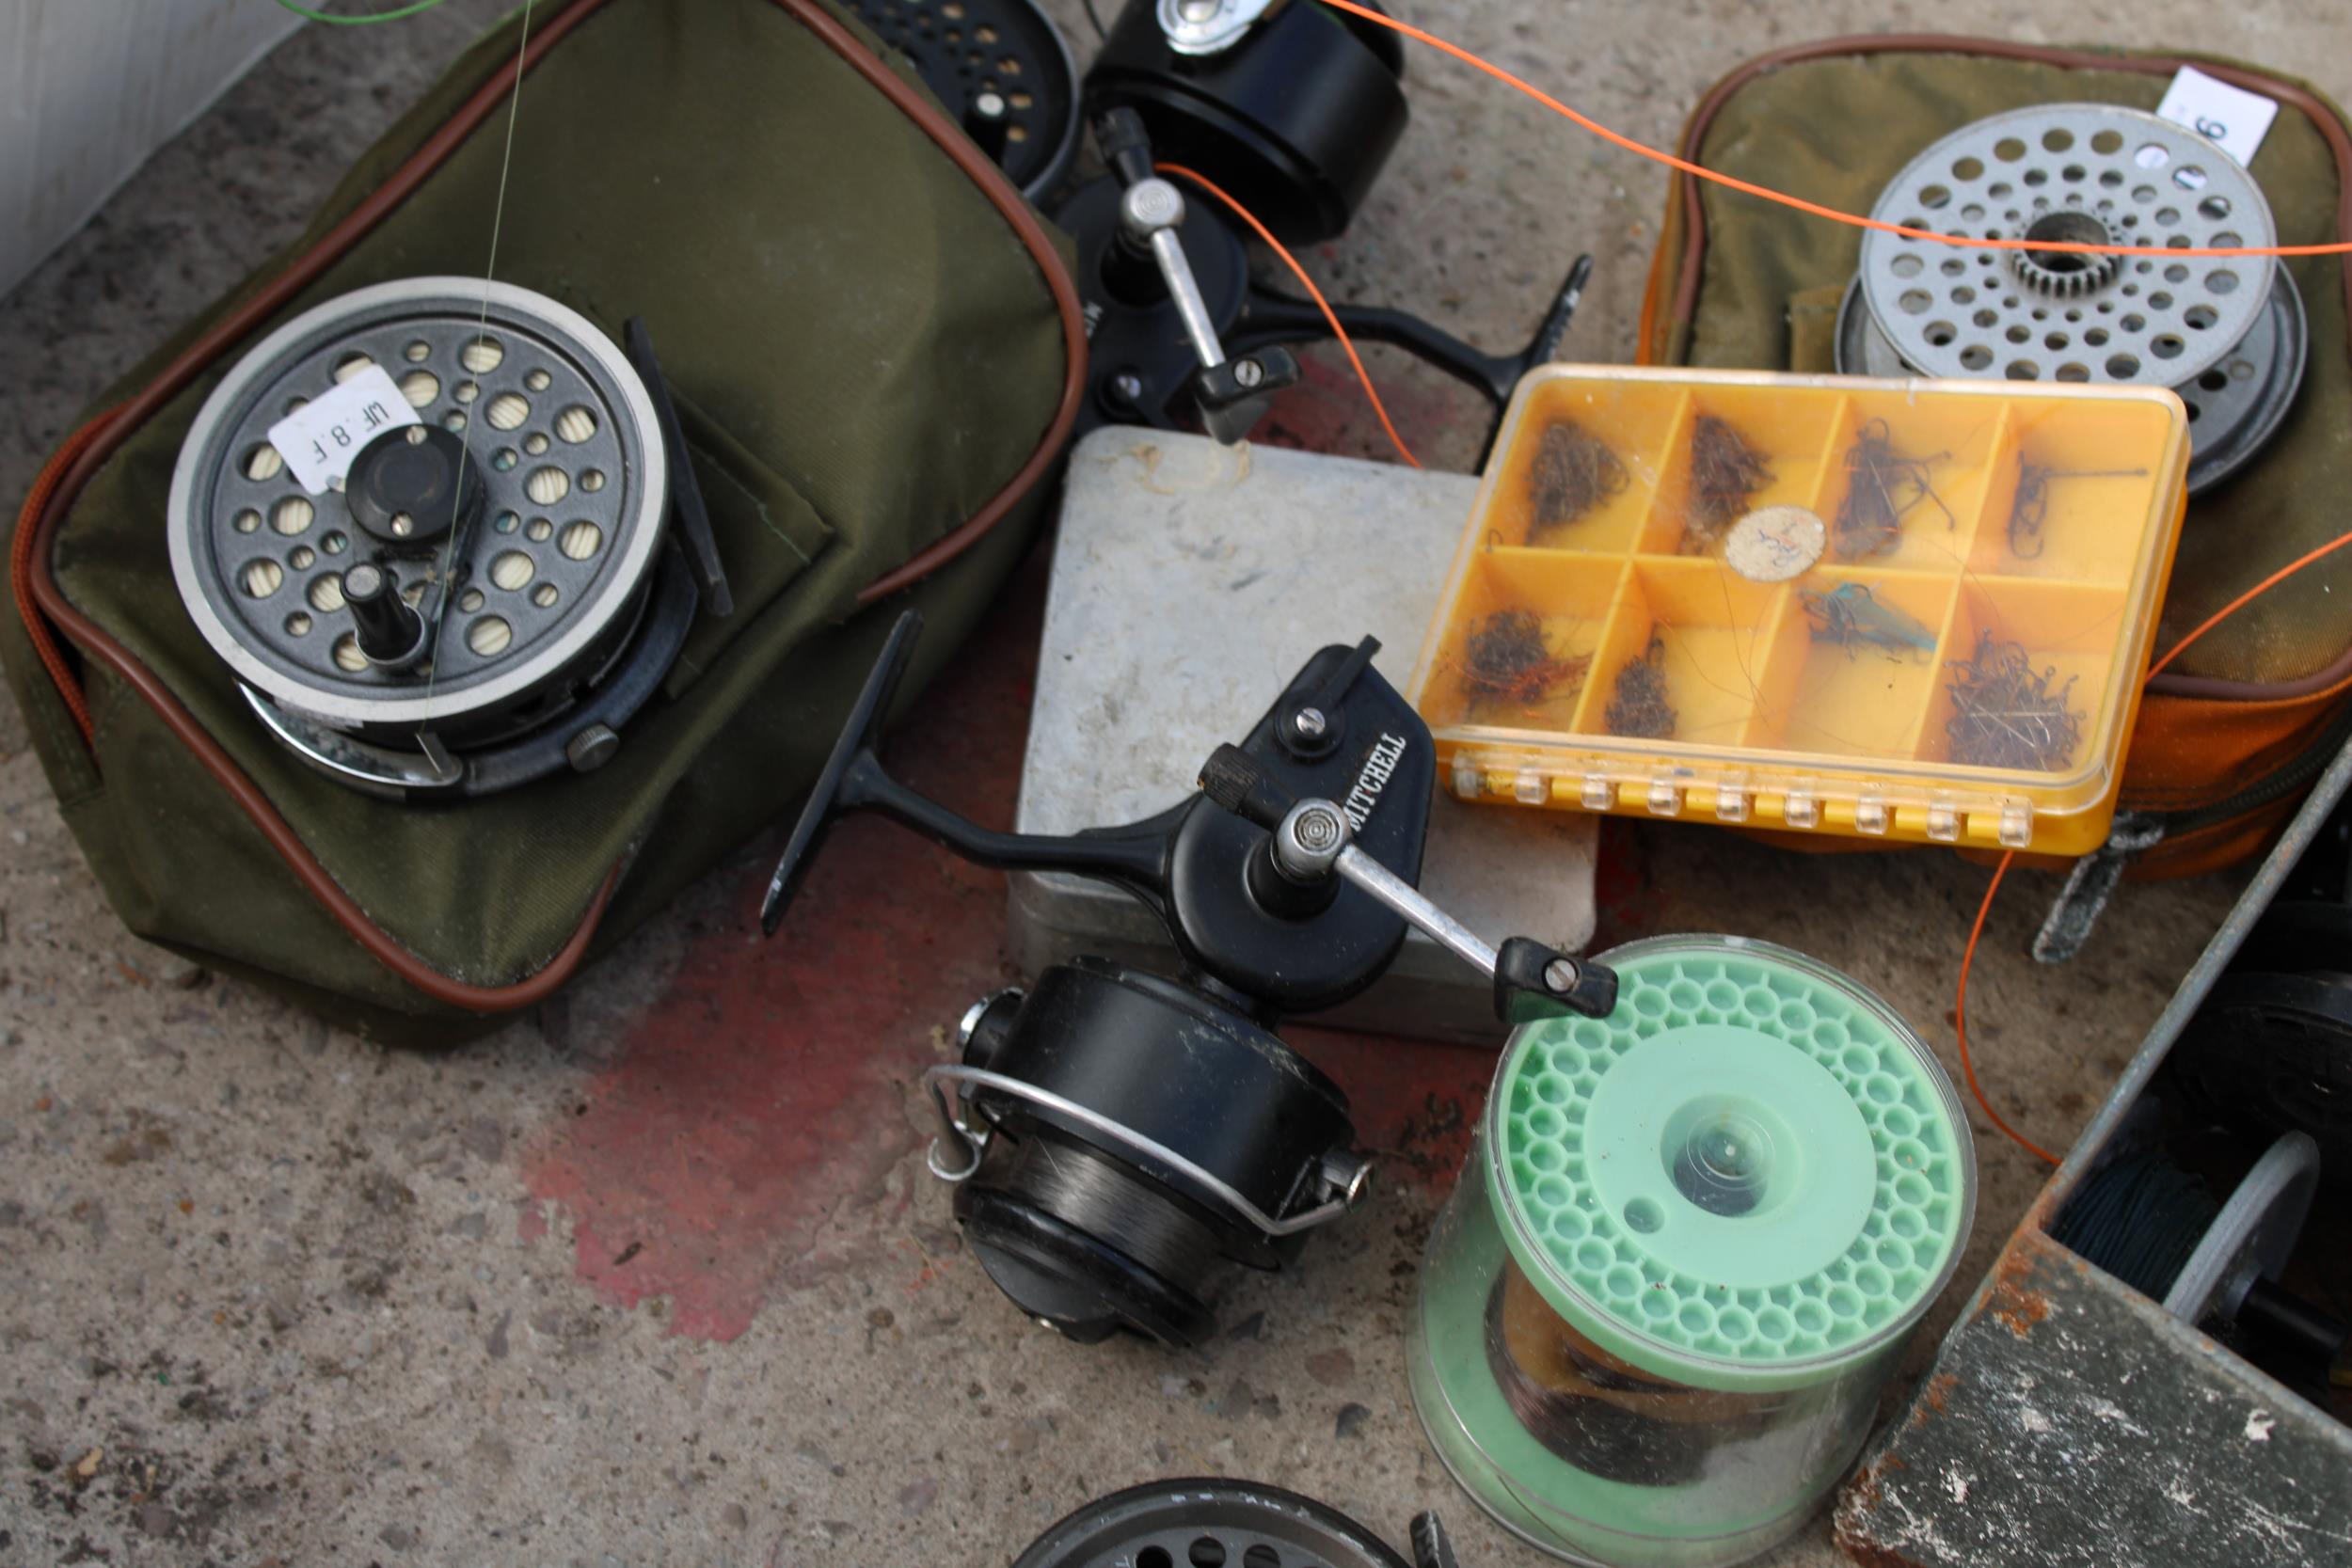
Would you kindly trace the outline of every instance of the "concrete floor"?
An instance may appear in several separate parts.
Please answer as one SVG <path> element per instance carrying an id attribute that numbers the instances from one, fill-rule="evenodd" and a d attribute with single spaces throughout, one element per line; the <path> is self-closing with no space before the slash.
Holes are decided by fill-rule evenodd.
<path id="1" fill-rule="evenodd" d="M 1420 1251 L 1489 1066 L 1477 1053 L 1322 1034 L 1305 1043 L 1357 1096 L 1366 1139 L 1390 1153 L 1378 1196 L 1283 1275 L 1232 1280 L 1221 1304 L 1232 1332 L 1200 1354 L 1068 1345 L 1021 1322 L 960 1250 L 945 1196 L 923 1173 L 912 1080 L 970 995 L 1001 980 L 1001 883 L 869 823 L 841 832 L 794 919 L 797 940 L 840 955 L 847 1005 L 770 990 L 751 911 L 772 837 L 722 868 L 536 1018 L 448 1053 L 385 1052 L 127 939 L 98 896 L 6 699 L 0 706 L 0 1563 L 1004 1563 L 1056 1516 L 1115 1486 L 1190 1472 L 1252 1477 L 1321 1496 L 1397 1539 L 1414 1509 L 1444 1508 L 1469 1564 L 1534 1561 L 1463 1502 L 1422 1441 L 1403 1383 L 1400 1336 Z M 0 309 L 0 493 L 14 498 L 99 386 L 289 237 L 340 169 L 498 9 L 489 0 L 453 1 L 390 30 L 305 28 L 170 147 Z M 1353 234 L 1313 258 L 1336 293 L 1414 304 L 1477 341 L 1515 341 L 1569 255 L 1589 246 L 1601 267 L 1567 352 L 1598 360 L 1629 355 L 1661 178 L 1434 60 L 1414 60 L 1414 125 Z M 1758 7 L 1742 0 L 1464 0 L 1445 13 L 1450 34 L 1650 140 L 1664 140 L 1708 82 L 1749 54 L 1814 34 L 1883 27 L 2180 44 L 2301 70 L 2352 97 L 2352 34 L 2300 1 L 2081 3 L 2063 13 L 2006 0 Z M 1708 928 L 1779 939 L 1850 971 L 1950 1051 L 1949 985 L 1984 871 L 1942 854 L 1797 858 L 1714 832 L 1611 827 L 1604 839 L 1604 936 Z M 2041 971 L 2022 954 L 2049 884 L 2023 878 L 1993 917 L 1972 997 L 1990 1090 L 2029 1135 L 2063 1148 L 2233 896 L 2228 878 L 2126 892 L 2076 965 Z M 983 817 L 1006 817 L 1041 578 L 1035 566 L 921 720 L 953 735 L 964 767 L 906 753 L 913 775 Z M 925 887 L 961 924 L 914 974 L 873 973 L 861 890 L 888 879 Z M 1938 1332 L 2040 1180 L 2039 1166 L 1980 1124 L 1978 1239 L 1930 1329 Z M 1469 462 L 1476 436 L 1438 388 L 1381 355 L 1409 429 L 1441 463 Z M 1370 452 L 1345 388 L 1285 410 L 1291 432 Z M 1818 1520 L 1775 1562 L 1835 1561 Z M 1075 4 L 1054 4 L 1083 58 L 1091 39 Z"/>

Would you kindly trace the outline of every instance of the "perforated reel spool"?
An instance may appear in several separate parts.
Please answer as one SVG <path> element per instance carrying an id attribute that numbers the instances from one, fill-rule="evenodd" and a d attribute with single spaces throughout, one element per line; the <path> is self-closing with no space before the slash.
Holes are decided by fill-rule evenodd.
<path id="1" fill-rule="evenodd" d="M 175 578 L 193 620 L 283 738 L 358 781 L 411 766 L 405 758 L 508 743 L 569 710 L 634 655 L 649 584 L 661 562 L 669 475 L 650 396 L 622 351 L 584 317 L 542 295 L 515 287 L 453 277 L 385 283 L 330 300 L 278 329 L 238 362 L 203 405 L 182 449 L 169 497 L 168 536 Z M 373 365 L 387 373 L 422 423 L 373 438 L 454 453 L 461 442 L 460 486 L 480 494 L 451 527 L 368 512 L 361 483 L 309 494 L 268 437 L 273 424 Z M 360 645 L 342 584 L 364 562 L 385 573 L 433 639 L 417 663 L 372 662 Z M 450 782 L 435 763 L 405 783 Z"/>
<path id="2" fill-rule="evenodd" d="M 2125 383 L 2171 387 L 2185 401 L 2193 422 L 2189 489 L 2202 490 L 2244 464 L 2278 428 L 2300 382 L 2308 337 L 2300 299 L 2288 274 L 2270 258 L 2110 257 L 2057 251 L 1958 249 L 1873 230 L 1863 237 L 1858 273 L 1840 311 L 1837 368 L 1851 373 Z M 1871 215 L 1883 221 L 1964 237 L 2193 248 L 2274 245 L 2276 228 L 2262 190 L 2239 164 L 2205 138 L 2150 114 L 2111 105 L 2059 103 L 2017 110 L 1965 126 L 1923 150 L 1883 191 Z"/>
<path id="3" fill-rule="evenodd" d="M 1026 197 L 1041 202 L 1057 187 L 1075 155 L 1079 138 L 1077 75 L 1066 40 L 1052 21 L 1027 0 L 847 0 L 849 9 L 914 67 L 924 83 Z"/>
<path id="4" fill-rule="evenodd" d="M 1014 1561 L 1013 1568 L 1408 1568 L 1407 1562 L 1359 1523 L 1323 1504 L 1281 1490 L 1222 1479 L 1160 1481 L 1096 1499 L 1056 1524 Z"/>

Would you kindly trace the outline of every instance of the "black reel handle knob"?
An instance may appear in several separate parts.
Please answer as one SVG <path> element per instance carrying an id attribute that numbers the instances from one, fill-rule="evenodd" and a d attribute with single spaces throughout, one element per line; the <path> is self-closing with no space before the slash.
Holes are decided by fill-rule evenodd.
<path id="1" fill-rule="evenodd" d="M 422 655 L 426 630 L 422 617 L 404 600 L 390 573 L 372 562 L 362 562 L 346 570 L 342 583 L 344 602 L 352 616 L 358 648 L 373 665 L 397 667 L 416 661 Z"/>
<path id="2" fill-rule="evenodd" d="M 1298 360 L 1288 348 L 1271 344 L 1224 362 L 1202 366 L 1190 377 L 1190 387 L 1207 433 L 1222 443 L 1230 445 L 1247 437 L 1276 393 L 1298 383 L 1302 373 Z"/>

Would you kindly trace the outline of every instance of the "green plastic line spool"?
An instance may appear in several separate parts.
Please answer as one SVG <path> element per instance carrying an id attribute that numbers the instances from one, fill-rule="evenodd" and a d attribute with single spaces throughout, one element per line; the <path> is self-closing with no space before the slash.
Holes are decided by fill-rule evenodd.
<path id="1" fill-rule="evenodd" d="M 1499 1068 L 1478 1141 L 1429 1247 L 1407 1355 L 1416 1402 L 1434 1445 L 1472 1497 L 1531 1543 L 1567 1559 L 1627 1568 L 1717 1568 L 1768 1548 L 1802 1524 L 1857 1451 L 1907 1333 L 1950 1277 L 1973 1215 L 1976 1171 L 1965 1119 L 1949 1081 L 1919 1037 L 1883 1005 L 1836 972 L 1780 947 L 1730 937 L 1677 937 L 1635 942 L 1606 957 L 1621 976 L 1620 1004 L 1608 1020 L 1548 1020 L 1517 1030 Z"/>

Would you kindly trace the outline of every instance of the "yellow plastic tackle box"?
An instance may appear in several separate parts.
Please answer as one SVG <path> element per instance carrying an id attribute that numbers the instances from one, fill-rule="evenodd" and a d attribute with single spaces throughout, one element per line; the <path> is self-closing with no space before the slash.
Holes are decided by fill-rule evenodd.
<path id="1" fill-rule="evenodd" d="M 1530 374 L 1514 399 L 1410 683 L 1454 791 L 1466 800 L 2080 855 L 2105 842 L 2185 500 L 2187 413 L 2171 391 L 2154 387 L 1915 381 L 1559 365 Z"/>

